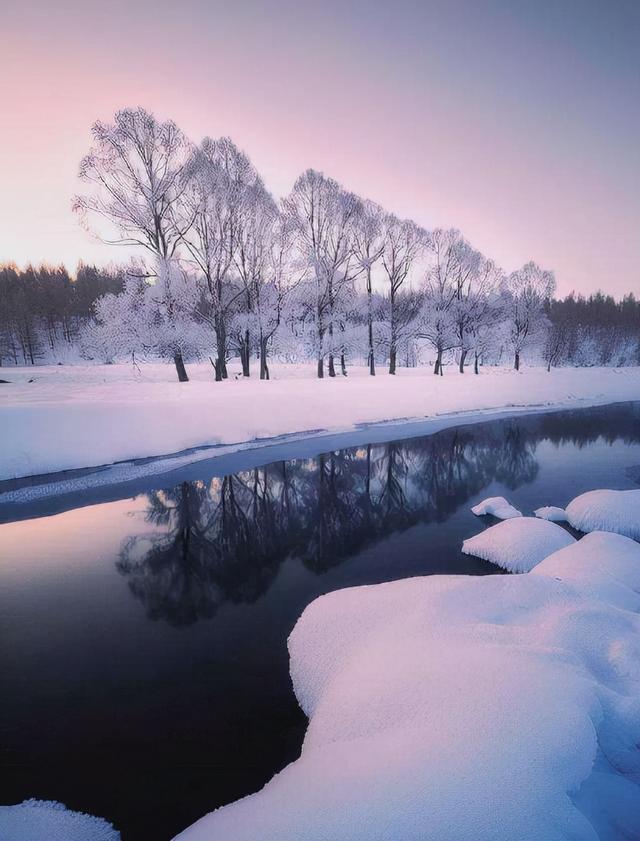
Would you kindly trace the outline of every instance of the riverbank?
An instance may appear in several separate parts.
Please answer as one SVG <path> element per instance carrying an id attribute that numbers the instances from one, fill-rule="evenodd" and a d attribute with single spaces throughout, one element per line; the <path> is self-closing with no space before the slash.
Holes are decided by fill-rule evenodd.
<path id="1" fill-rule="evenodd" d="M 148 364 L 137 369 L 129 365 L 99 366 L 48 366 L 7 370 L 8 383 L 1 386 L 0 480 L 8 480 L 179 454 L 180 464 L 214 455 L 200 448 L 221 447 L 219 455 L 276 442 L 284 436 L 296 438 L 352 432 L 376 424 L 418 423 L 451 415 L 450 424 L 468 413 L 550 408 L 575 408 L 636 399 L 640 394 L 640 368 L 610 369 L 603 368 L 546 370 L 534 367 L 520 372 L 501 368 L 486 368 L 478 376 L 450 371 L 443 377 L 435 377 L 426 369 L 401 369 L 396 378 L 384 374 L 371 378 L 363 367 L 350 369 L 349 377 L 317 381 L 311 365 L 276 366 L 272 381 L 236 378 L 223 383 L 212 382 L 210 365 L 190 365 L 191 382 L 175 383 L 170 365 Z M 119 467 L 109 481 L 125 481 L 151 466 L 129 464 L 124 475 Z M 174 458 L 164 469 L 180 466 Z"/>

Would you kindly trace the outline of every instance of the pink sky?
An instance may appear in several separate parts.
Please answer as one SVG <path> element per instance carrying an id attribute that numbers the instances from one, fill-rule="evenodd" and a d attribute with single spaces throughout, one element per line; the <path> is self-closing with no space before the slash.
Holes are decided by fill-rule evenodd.
<path id="1" fill-rule="evenodd" d="M 73 194 L 82 188 L 76 177 L 79 160 L 90 144 L 90 124 L 97 118 L 107 120 L 119 106 L 140 105 L 175 120 L 192 139 L 228 134 L 250 155 L 276 196 L 287 193 L 300 171 L 313 165 L 347 186 L 426 226 L 458 226 L 474 245 L 510 270 L 531 258 L 556 272 L 560 291 L 640 292 L 640 71 L 636 35 L 640 35 L 640 6 L 621 2 L 605 17 L 596 4 L 577 3 L 580 16 L 571 17 L 572 2 L 559 4 L 481 3 L 325 3 L 322 7 L 290 2 L 222 4 L 197 0 L 171 6 L 150 2 L 101 4 L 71 0 L 57 4 L 9 2 L 4 14 L 0 77 L 3 117 L 0 135 L 0 260 L 60 262 L 73 268 L 79 259 L 104 263 L 124 258 L 121 250 L 91 240 L 70 211 Z"/>

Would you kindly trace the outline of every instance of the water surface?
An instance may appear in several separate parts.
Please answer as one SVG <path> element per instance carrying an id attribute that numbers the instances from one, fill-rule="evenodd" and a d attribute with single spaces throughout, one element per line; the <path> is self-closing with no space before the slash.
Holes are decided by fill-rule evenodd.
<path id="1" fill-rule="evenodd" d="M 2 677 L 2 802 L 15 802 L 31 796 L 60 800 L 70 807 L 107 817 L 121 830 L 123 841 L 164 841 L 209 810 L 258 789 L 279 769 L 298 755 L 307 721 L 297 707 L 289 682 L 286 638 L 303 608 L 318 595 L 337 588 L 432 573 L 484 574 L 498 572 L 492 565 L 461 555 L 461 542 L 491 522 L 475 519 L 468 508 L 487 495 L 503 494 L 526 513 L 544 504 L 565 505 L 574 495 L 596 487 L 629 488 L 640 482 L 640 403 L 536 415 L 449 429 L 426 437 L 328 452 L 316 457 L 281 461 L 231 475 L 211 475 L 213 462 L 188 469 L 173 487 L 0 525 L 0 673 Z"/>

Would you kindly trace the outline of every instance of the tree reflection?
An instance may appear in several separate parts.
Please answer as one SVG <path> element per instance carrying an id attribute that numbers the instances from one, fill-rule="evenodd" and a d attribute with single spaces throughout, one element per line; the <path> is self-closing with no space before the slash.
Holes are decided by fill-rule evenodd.
<path id="1" fill-rule="evenodd" d="M 309 570 L 319 574 L 393 532 L 402 531 L 418 523 L 441 522 L 494 480 L 512 489 L 534 480 L 539 470 L 535 450 L 540 441 L 581 446 L 596 440 L 640 442 L 640 414 L 626 406 L 587 413 L 564 412 L 452 429 L 423 438 L 331 452 L 318 457 L 281 462 L 208 481 L 185 482 L 172 489 L 149 494 L 145 518 L 153 527 L 150 533 L 130 538 L 122 547 L 117 566 L 151 617 L 182 626 L 213 615 L 225 603 L 251 603 L 269 588 L 285 558 L 299 558 Z"/>

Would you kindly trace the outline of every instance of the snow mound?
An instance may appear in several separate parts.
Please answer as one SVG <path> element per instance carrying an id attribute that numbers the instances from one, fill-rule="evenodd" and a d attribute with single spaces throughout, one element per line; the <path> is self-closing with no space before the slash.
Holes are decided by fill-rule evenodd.
<path id="1" fill-rule="evenodd" d="M 537 518 L 554 522 L 566 522 L 567 518 L 566 511 L 562 508 L 555 506 L 545 506 L 535 510 L 534 513 Z"/>
<path id="2" fill-rule="evenodd" d="M 211 813 L 179 835 L 180 841 L 405 841 L 616 841 L 637 836 L 640 814 L 640 617 L 629 609 L 639 594 L 640 546 L 614 535 L 594 535 L 557 552 L 527 576 L 430 576 L 338 591 L 317 599 L 304 612 L 289 638 L 292 679 L 297 698 L 310 720 L 301 756 L 256 794 Z"/>
<path id="3" fill-rule="evenodd" d="M 640 489 L 624 491 L 614 490 L 594 490 L 583 494 L 573 499 L 566 508 L 568 522 L 575 528 L 583 532 L 602 531 L 615 532 L 640 541 Z"/>
<path id="4" fill-rule="evenodd" d="M 511 572 L 528 572 L 550 554 L 575 542 L 574 538 L 564 529 L 548 521 L 529 517 L 521 517 L 499 523 L 468 539 L 463 542 L 462 552 L 491 562 Z"/>
<path id="5" fill-rule="evenodd" d="M 508 502 L 503 496 L 491 497 L 484 500 L 471 508 L 472 513 L 477 516 L 491 515 L 499 519 L 504 520 L 517 517 L 521 517 L 522 513 Z"/>
<path id="6" fill-rule="evenodd" d="M 533 569 L 531 574 L 553 577 L 569 584 L 584 595 L 601 599 L 619 608 L 640 613 L 640 546 L 629 538 L 612 533 L 592 532 L 580 540 L 549 556 Z"/>
<path id="7" fill-rule="evenodd" d="M 17 805 L 7 806 L 0 806 L 0 840 L 5 841 L 120 841 L 120 835 L 110 823 L 103 819 L 86 814 L 68 810 L 63 804 L 56 801 L 45 801 L 30 799 Z"/>

